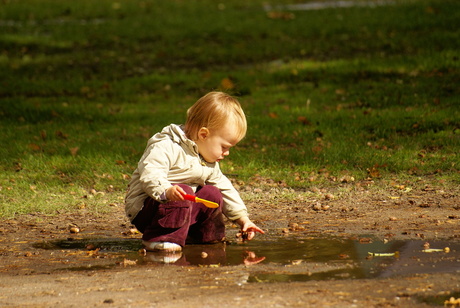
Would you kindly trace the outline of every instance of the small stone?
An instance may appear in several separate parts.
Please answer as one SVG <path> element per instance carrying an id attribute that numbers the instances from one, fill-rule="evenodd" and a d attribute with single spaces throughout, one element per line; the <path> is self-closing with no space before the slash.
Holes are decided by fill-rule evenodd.
<path id="1" fill-rule="evenodd" d="M 80 232 L 80 229 L 79 228 L 75 226 L 71 226 L 69 229 L 70 233 L 75 233 L 73 234 L 78 233 Z"/>
<path id="2" fill-rule="evenodd" d="M 354 177 L 346 175 L 347 176 L 342 176 L 344 177 L 340 178 L 340 182 L 344 183 L 348 183 L 353 182 L 355 181 Z"/>
<path id="3" fill-rule="evenodd" d="M 322 209 L 321 204 L 320 202 L 316 202 L 312 207 L 313 210 L 316 211 L 320 211 Z"/>
<path id="4" fill-rule="evenodd" d="M 204 259 L 208 257 L 208 254 L 205 252 L 201 252 L 201 258 L 202 258 Z"/>
<path id="5" fill-rule="evenodd" d="M 139 234 L 139 230 L 138 232 L 137 228 L 130 228 L 127 233 L 131 235 Z"/>

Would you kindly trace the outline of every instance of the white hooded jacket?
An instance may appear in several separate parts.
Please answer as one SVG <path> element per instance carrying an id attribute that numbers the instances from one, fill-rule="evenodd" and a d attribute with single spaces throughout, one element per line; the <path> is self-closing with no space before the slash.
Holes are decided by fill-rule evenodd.
<path id="1" fill-rule="evenodd" d="M 236 190 L 230 181 L 221 171 L 218 163 L 206 163 L 199 154 L 196 143 L 186 137 L 182 126 L 171 124 L 149 139 L 147 146 L 130 181 L 125 201 L 125 209 L 127 217 L 132 221 L 143 207 L 145 199 L 149 196 L 155 200 L 161 202 L 161 195 L 174 184 L 186 184 L 190 186 L 196 191 L 198 186 L 213 185 L 220 189 L 224 202 L 222 210 L 225 216 L 232 220 L 247 216 L 247 208 Z"/>

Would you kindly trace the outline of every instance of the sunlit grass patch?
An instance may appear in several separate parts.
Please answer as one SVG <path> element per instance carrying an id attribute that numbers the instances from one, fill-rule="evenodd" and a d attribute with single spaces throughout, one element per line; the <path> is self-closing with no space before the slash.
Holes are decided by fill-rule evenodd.
<path id="1" fill-rule="evenodd" d="M 460 142 L 458 31 L 460 10 L 456 1 L 396 1 L 388 6 L 332 8 L 315 11 L 287 9 L 291 1 L 277 1 L 283 10 L 267 10 L 263 1 L 217 3 L 212 1 L 86 1 L 73 2 L 29 0 L 25 2 L 6 1 L 0 15 L 0 77 L 0 127 L 2 131 L 0 152 L 1 184 L 1 215 L 38 211 L 52 212 L 61 209 L 76 209 L 89 191 L 104 192 L 91 199 L 88 206 L 103 207 L 121 196 L 150 136 L 170 123 L 184 123 L 186 109 L 209 90 L 223 90 L 238 96 L 247 114 L 249 127 L 247 136 L 221 164 L 224 172 L 246 183 L 268 178 L 302 192 L 315 185 L 338 185 L 336 180 L 346 175 L 360 181 L 398 177 L 417 179 L 424 176 L 459 185 L 458 157 Z"/>

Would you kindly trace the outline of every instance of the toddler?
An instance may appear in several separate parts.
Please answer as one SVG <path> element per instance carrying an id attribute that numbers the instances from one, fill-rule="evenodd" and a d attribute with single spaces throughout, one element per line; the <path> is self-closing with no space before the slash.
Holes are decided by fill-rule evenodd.
<path id="1" fill-rule="evenodd" d="M 239 225 L 249 241 L 253 238 L 256 232 L 265 233 L 248 218 L 247 208 L 228 178 L 220 170 L 219 161 L 225 158 L 231 149 L 245 136 L 247 127 L 245 115 L 238 101 L 230 95 L 220 92 L 211 92 L 201 98 L 188 110 L 185 125 L 171 124 L 149 139 L 147 146 L 130 181 L 125 203 L 127 216 L 143 235 L 142 240 L 147 251 L 179 252 L 186 243 L 213 243 L 222 241 L 225 237 L 225 227 L 222 214 Z M 209 208 L 202 204 L 185 200 L 183 194 L 192 194 L 200 198 L 219 203 L 219 208 Z"/>

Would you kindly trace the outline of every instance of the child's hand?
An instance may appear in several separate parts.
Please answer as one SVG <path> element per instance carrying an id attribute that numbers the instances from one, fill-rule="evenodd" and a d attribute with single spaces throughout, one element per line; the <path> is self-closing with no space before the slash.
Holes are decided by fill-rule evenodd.
<path id="1" fill-rule="evenodd" d="M 186 193 L 180 186 L 174 185 L 166 190 L 166 197 L 168 201 L 180 201 L 184 200 L 183 194 L 184 196 Z"/>
<path id="2" fill-rule="evenodd" d="M 263 234 L 264 234 L 264 231 L 258 227 L 247 217 L 243 217 L 235 221 L 241 226 L 241 231 L 247 234 L 247 240 L 252 240 L 254 237 L 256 232 Z"/>

